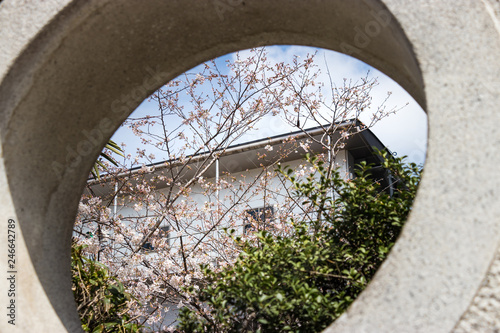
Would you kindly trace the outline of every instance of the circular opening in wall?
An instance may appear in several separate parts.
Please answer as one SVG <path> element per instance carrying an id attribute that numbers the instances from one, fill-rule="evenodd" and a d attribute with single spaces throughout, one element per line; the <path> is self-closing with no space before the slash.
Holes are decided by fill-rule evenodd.
<path id="1" fill-rule="evenodd" d="M 366 286 L 394 243 L 411 208 L 425 158 L 427 130 L 426 115 L 414 100 L 396 83 L 375 69 L 351 57 L 327 50 L 295 46 L 274 46 L 232 53 L 195 67 L 163 86 L 140 105 L 115 134 L 96 163 L 81 201 L 74 230 L 73 267 L 84 267 L 73 277 L 82 321 L 97 325 L 89 316 L 98 316 L 101 323 L 120 315 L 132 330 L 139 326 L 155 332 L 177 327 L 185 331 L 212 326 L 222 330 L 294 330 L 298 327 L 320 332 L 340 315 Z M 96 296 L 87 294 L 91 283 L 104 302 L 93 302 Z"/>

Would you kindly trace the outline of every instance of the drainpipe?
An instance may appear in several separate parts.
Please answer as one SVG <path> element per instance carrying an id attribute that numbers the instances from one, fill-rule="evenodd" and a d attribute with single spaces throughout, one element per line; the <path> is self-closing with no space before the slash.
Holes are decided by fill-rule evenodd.
<path id="1" fill-rule="evenodd" d="M 113 218 L 116 218 L 117 212 L 117 207 L 118 185 L 119 184 L 115 183 L 115 193 L 113 203 Z"/>
<path id="2" fill-rule="evenodd" d="M 328 145 L 329 149 L 328 152 L 328 156 L 329 170 L 333 171 L 335 167 L 334 162 L 335 157 L 333 156 L 332 141 L 331 134 L 330 134 L 326 137 L 328 137 Z M 334 199 L 334 190 L 332 187 L 330 191 L 331 192 L 330 195 L 332 202 Z"/>
<path id="3" fill-rule="evenodd" d="M 217 210 L 217 214 L 216 216 L 218 221 L 219 209 L 220 202 L 219 195 L 219 185 L 220 187 L 219 180 L 219 158 L 217 158 L 215 162 L 216 170 L 216 194 L 217 206 L 216 204 Z"/>

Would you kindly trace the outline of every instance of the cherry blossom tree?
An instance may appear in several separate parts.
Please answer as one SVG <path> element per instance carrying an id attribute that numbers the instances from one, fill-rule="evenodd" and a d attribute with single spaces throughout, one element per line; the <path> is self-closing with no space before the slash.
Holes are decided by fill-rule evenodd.
<path id="1" fill-rule="evenodd" d="M 131 317 L 154 330 L 166 330 L 171 323 L 164 320 L 166 312 L 187 304 L 202 311 L 203 305 L 189 293 L 183 292 L 183 287 L 200 285 L 203 281 L 199 264 L 209 264 L 216 270 L 233 264 L 242 249 L 228 230 L 234 230 L 247 240 L 259 242 L 254 232 L 244 232 L 244 225 L 253 225 L 252 230 L 264 230 L 284 236 L 290 231 L 289 219 L 295 215 L 303 217 L 313 213 L 294 199 L 290 181 L 275 172 L 276 167 L 297 149 L 307 153 L 311 144 L 320 144 L 325 151 L 319 158 L 328 163 L 328 174 L 334 169 L 334 157 L 351 135 L 371 127 L 378 121 L 398 110 L 386 107 L 385 102 L 374 108 L 371 93 L 378 82 L 368 75 L 355 81 L 344 79 L 340 87 L 335 84 L 329 68 L 322 72 L 311 54 L 304 59 L 296 57 L 290 63 L 270 61 L 265 48 L 251 49 L 246 57 L 236 53 L 231 61 L 222 64 L 215 60 L 206 63 L 195 73 L 188 72 L 160 88 L 148 99 L 157 105 L 157 113 L 141 117 L 131 117 L 122 125 L 129 127 L 142 141 L 144 148 L 124 157 L 118 166 L 107 164 L 107 174 L 90 180 L 81 201 L 74 229 L 74 237 L 78 244 L 86 245 L 87 254 L 107 266 L 133 296 Z M 219 177 L 207 176 L 222 156 L 270 117 L 279 117 L 289 128 L 302 132 L 302 141 L 289 136 L 283 145 L 266 145 L 258 160 L 262 162 L 248 175 L 224 173 Z M 266 202 L 280 205 L 273 213 L 272 229 L 264 211 L 259 217 L 249 216 L 247 203 L 257 197 Z M 306 177 L 316 170 L 303 162 L 295 169 L 295 178 Z M 371 121 L 363 124 L 352 120 L 369 111 L 373 113 Z M 316 126 L 324 133 L 319 136 L 310 135 L 307 129 Z M 276 179 L 281 189 L 276 191 Z M 341 133 L 333 139 L 332 133 Z M 156 155 L 162 162 L 156 164 Z"/>

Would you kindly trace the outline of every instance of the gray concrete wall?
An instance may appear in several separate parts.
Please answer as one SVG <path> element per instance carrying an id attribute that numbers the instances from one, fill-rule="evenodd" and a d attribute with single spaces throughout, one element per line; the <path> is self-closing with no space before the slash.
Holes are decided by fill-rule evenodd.
<path id="1" fill-rule="evenodd" d="M 328 332 L 448 332 L 454 329 L 471 331 L 483 316 L 481 331 L 493 331 L 498 324 L 499 305 L 494 295 L 499 293 L 497 261 L 493 261 L 500 239 L 498 218 L 500 214 L 499 129 L 500 26 L 498 20 L 498 0 L 470 1 L 333 0 L 315 1 L 295 0 L 199 1 L 191 0 L 153 1 L 84 1 L 68 0 L 26 1 L 4 0 L 0 5 L 0 138 L 0 217 L 4 222 L 0 232 L 0 243 L 6 252 L 8 219 L 14 220 L 16 236 L 16 326 L 9 325 L 4 314 L 0 324 L 0 331 L 38 331 L 42 332 L 79 331 L 79 323 L 70 288 L 69 252 L 71 231 L 78 201 L 90 167 L 107 140 L 118 126 L 145 97 L 162 83 L 205 60 L 233 51 L 259 45 L 280 44 L 297 44 L 318 46 L 348 53 L 380 69 L 401 84 L 427 111 L 429 122 L 429 143 L 425 174 L 412 214 L 393 251 L 368 288 Z M 4 291 L 10 288 L 7 278 L 8 264 L 5 256 L 0 262 L 0 306 L 5 309 L 11 299 Z"/>

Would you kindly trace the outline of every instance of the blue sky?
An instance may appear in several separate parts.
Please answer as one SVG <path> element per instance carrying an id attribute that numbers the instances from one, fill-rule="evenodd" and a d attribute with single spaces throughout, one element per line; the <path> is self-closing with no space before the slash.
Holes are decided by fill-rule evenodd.
<path id="1" fill-rule="evenodd" d="M 391 79 L 381 72 L 366 64 L 354 58 L 337 52 L 315 48 L 299 46 L 272 46 L 267 48 L 269 60 L 278 62 L 285 61 L 291 61 L 295 54 L 305 59 L 307 54 L 316 53 L 315 62 L 326 74 L 326 63 L 331 73 L 333 81 L 340 85 L 344 78 L 356 81 L 365 76 L 370 70 L 370 76 L 377 78 L 379 85 L 373 89 L 373 101 L 372 105 L 377 106 L 386 98 L 388 90 L 392 93 L 387 103 L 388 106 L 405 107 L 396 114 L 390 116 L 378 122 L 372 130 L 387 147 L 399 156 L 407 155 L 412 162 L 424 163 L 427 143 L 427 118 L 425 113 L 407 92 Z M 288 126 L 277 116 L 269 117 L 257 124 L 258 129 L 248 133 L 241 141 L 263 138 L 296 130 Z M 113 140 L 118 143 L 126 143 L 125 152 L 134 156 L 137 148 L 144 148 L 138 138 L 127 127 L 123 126 L 113 135 Z M 137 117 L 157 113 L 157 105 L 146 100 L 137 108 L 131 116 Z M 234 58 L 234 54 L 231 54 L 218 58 L 217 62 L 221 64 L 220 68 L 225 68 L 224 60 Z M 367 123 L 372 113 L 368 111 L 361 119 Z M 159 153 L 152 150 L 156 157 L 156 162 L 163 160 Z M 197 67 L 186 72 L 194 74 L 198 72 Z M 248 51 L 240 51 L 240 54 L 243 58 Z"/>

